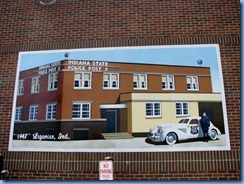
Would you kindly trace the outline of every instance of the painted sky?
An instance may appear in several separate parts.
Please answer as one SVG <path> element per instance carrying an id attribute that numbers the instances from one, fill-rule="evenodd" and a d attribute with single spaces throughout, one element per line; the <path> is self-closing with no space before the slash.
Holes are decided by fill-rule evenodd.
<path id="1" fill-rule="evenodd" d="M 19 67 L 20 71 L 35 67 L 54 62 L 66 59 L 64 55 L 68 52 L 69 54 L 68 60 L 93 60 L 104 61 L 121 62 L 144 63 L 157 64 L 172 65 L 195 66 L 199 66 L 196 60 L 202 60 L 203 62 L 201 66 L 204 67 L 210 67 L 214 92 L 221 92 L 222 86 L 222 72 L 218 45 L 182 45 L 180 46 L 152 46 L 130 47 L 115 47 L 83 49 L 58 50 L 46 51 L 21 52 L 19 56 Z"/>

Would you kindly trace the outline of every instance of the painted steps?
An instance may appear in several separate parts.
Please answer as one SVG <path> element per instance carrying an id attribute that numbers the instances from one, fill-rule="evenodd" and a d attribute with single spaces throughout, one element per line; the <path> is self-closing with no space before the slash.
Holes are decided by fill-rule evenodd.
<path id="1" fill-rule="evenodd" d="M 134 137 L 130 134 L 126 132 L 120 132 L 118 133 L 102 133 L 102 137 L 107 140 L 112 139 L 133 139 Z"/>

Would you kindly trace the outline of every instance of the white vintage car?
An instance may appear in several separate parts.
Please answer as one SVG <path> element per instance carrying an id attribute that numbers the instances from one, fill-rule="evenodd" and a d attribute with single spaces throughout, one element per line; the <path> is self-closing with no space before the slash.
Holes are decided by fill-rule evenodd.
<path id="1" fill-rule="evenodd" d="M 177 141 L 190 139 L 201 138 L 203 137 L 203 132 L 201 127 L 200 122 L 201 117 L 186 117 L 188 118 L 181 119 L 178 123 L 174 124 L 166 124 L 158 125 L 157 128 L 151 129 L 149 135 L 148 134 L 148 139 L 154 142 L 161 142 L 165 141 L 168 145 L 172 145 L 176 143 Z M 217 140 L 217 136 L 221 134 L 220 130 L 216 127 L 214 126 L 212 122 L 210 122 L 210 126 L 208 132 L 209 137 L 213 140 Z"/>

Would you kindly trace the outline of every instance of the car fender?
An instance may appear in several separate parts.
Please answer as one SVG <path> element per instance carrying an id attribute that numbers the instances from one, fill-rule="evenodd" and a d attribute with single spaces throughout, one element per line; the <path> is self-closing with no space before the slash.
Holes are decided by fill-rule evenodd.
<path id="1" fill-rule="evenodd" d="M 188 137 L 186 133 L 178 129 L 174 128 L 170 129 L 165 129 L 162 134 L 162 141 L 164 141 L 166 137 L 168 134 L 168 133 L 172 132 L 176 134 L 179 141 L 180 140 L 184 140 L 188 139 Z"/>
<path id="2" fill-rule="evenodd" d="M 208 133 L 208 135 L 211 130 L 216 130 L 218 135 L 222 134 L 221 133 L 221 132 L 218 128 L 214 126 L 212 122 L 210 122 L 210 125 Z"/>
<path id="3" fill-rule="evenodd" d="M 220 135 L 221 134 L 220 130 L 216 127 L 210 127 L 208 131 L 208 135 L 209 135 L 211 130 L 213 130 L 217 131 L 217 134 Z"/>

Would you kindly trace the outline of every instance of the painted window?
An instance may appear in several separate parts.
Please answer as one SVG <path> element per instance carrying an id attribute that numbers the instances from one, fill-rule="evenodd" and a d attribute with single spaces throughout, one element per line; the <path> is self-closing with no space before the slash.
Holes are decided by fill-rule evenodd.
<path id="1" fill-rule="evenodd" d="M 106 89 L 119 89 L 119 74 L 117 73 L 104 73 L 103 76 L 103 88 Z"/>
<path id="2" fill-rule="evenodd" d="M 83 89 L 87 88 L 89 89 L 91 88 L 92 74 L 87 72 L 82 72 L 84 73 L 75 73 L 74 86 L 74 88 L 80 89 L 84 88 Z"/>
<path id="3" fill-rule="evenodd" d="M 162 78 L 162 89 L 165 90 L 174 90 L 175 88 L 174 76 L 172 75 L 163 75 Z"/>
<path id="4" fill-rule="evenodd" d="M 75 103 L 73 104 L 72 117 L 74 119 L 90 119 L 90 105 L 91 107 L 90 103 Z"/>
<path id="5" fill-rule="evenodd" d="M 17 94 L 19 95 L 23 95 L 24 91 L 24 80 L 20 80 L 18 83 L 18 89 Z"/>
<path id="6" fill-rule="evenodd" d="M 146 103 L 146 117 L 161 117 L 161 103 L 157 102 L 150 102 Z"/>
<path id="7" fill-rule="evenodd" d="M 192 119 L 189 124 L 193 125 L 197 125 L 198 124 L 198 120 L 196 119 Z"/>
<path id="8" fill-rule="evenodd" d="M 187 102 L 177 102 L 176 105 L 176 115 L 179 116 L 188 116 L 189 114 L 189 103 Z"/>
<path id="9" fill-rule="evenodd" d="M 30 106 L 29 115 L 29 120 L 38 120 L 38 105 L 32 105 L 34 106 Z"/>
<path id="10" fill-rule="evenodd" d="M 15 121 L 21 121 L 22 117 L 22 107 L 16 107 L 15 112 Z"/>
<path id="11" fill-rule="evenodd" d="M 47 104 L 46 109 L 46 119 L 49 120 L 55 120 L 56 118 L 56 112 L 57 106 L 54 102 L 54 104 Z"/>
<path id="12" fill-rule="evenodd" d="M 145 74 L 134 74 L 133 77 L 133 85 L 134 89 L 147 89 L 147 75 Z"/>
<path id="13" fill-rule="evenodd" d="M 49 82 L 48 90 L 57 90 L 58 80 L 58 74 L 56 73 L 52 74 L 50 74 L 49 77 L 48 81 L 49 79 Z"/>
<path id="14" fill-rule="evenodd" d="M 32 85 L 31 92 L 34 93 L 38 93 L 39 92 L 40 84 L 38 83 L 40 83 L 39 79 L 40 81 L 39 77 L 35 77 L 33 78 L 32 79 Z"/>
<path id="15" fill-rule="evenodd" d="M 199 90 L 198 79 L 198 77 L 196 76 L 187 76 L 187 89 L 190 90 Z"/>

